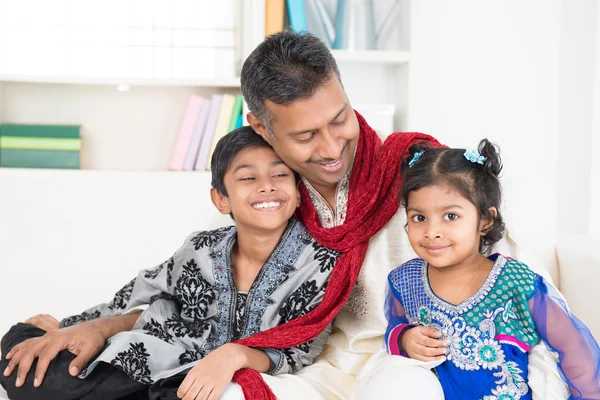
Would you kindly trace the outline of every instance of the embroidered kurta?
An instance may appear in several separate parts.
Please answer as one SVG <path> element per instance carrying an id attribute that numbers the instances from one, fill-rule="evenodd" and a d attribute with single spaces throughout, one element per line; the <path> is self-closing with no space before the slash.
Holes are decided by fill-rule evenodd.
<path id="1" fill-rule="evenodd" d="M 559 354 L 559 364 L 565 381 L 576 398 L 600 398 L 600 350 L 589 330 L 570 312 L 556 290 L 521 262 L 496 254 L 490 257 L 495 263 L 483 286 L 472 296 L 458 305 L 451 304 L 436 296 L 429 284 L 426 261 L 419 259 L 411 260 L 391 272 L 388 278 L 389 288 L 386 306 L 386 315 L 389 322 L 385 337 L 389 354 L 399 355 L 398 338 L 402 331 L 413 324 L 434 327 L 449 341 L 447 360 L 435 368 L 447 400 L 460 399 L 508 400 L 531 399 L 532 393 L 527 383 L 528 351 L 541 340 Z"/>
<path id="2" fill-rule="evenodd" d="M 188 236 L 183 245 L 169 260 L 151 269 L 141 271 L 138 276 L 122 288 L 109 303 L 99 305 L 61 321 L 61 328 L 95 318 L 119 315 L 137 306 L 148 304 L 131 331 L 122 332 L 110 338 L 105 348 L 79 376 L 85 379 L 99 362 L 109 363 L 120 368 L 136 381 L 148 384 L 190 369 L 207 354 L 224 344 L 247 337 L 302 316 L 312 310 L 321 302 L 330 274 L 339 254 L 316 243 L 300 221 L 292 219 L 275 249 L 258 274 L 248 293 L 238 293 L 235 285 L 231 259 L 231 252 L 236 240 L 236 228 L 232 226 L 206 232 L 195 232 Z M 330 325 L 314 341 L 286 349 L 263 349 L 275 363 L 272 374 L 297 372 L 302 366 L 311 364 L 315 356 L 319 354 L 331 329 Z"/>

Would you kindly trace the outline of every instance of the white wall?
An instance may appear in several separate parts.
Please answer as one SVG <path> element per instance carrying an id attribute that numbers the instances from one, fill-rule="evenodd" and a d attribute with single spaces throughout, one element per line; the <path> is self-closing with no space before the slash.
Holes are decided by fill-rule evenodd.
<path id="1" fill-rule="evenodd" d="M 410 69 L 409 130 L 417 130 L 432 134 L 448 145 L 455 146 L 475 147 L 482 138 L 486 137 L 500 144 L 505 165 L 503 176 L 505 208 L 504 212 L 509 231 L 513 221 L 528 220 L 528 224 L 519 224 L 519 231 L 510 231 L 517 242 L 531 249 L 536 249 L 546 262 L 553 263 L 554 255 L 552 250 L 556 235 L 556 209 L 557 201 L 556 158 L 558 142 L 557 114 L 558 110 L 559 47 L 561 0 L 543 0 L 484 2 L 476 0 L 446 2 L 446 0 L 413 1 L 412 55 Z"/>
<path id="2" fill-rule="evenodd" d="M 589 216 L 591 209 L 591 178 L 593 154 L 592 149 L 592 130 L 595 75 L 599 65 L 596 64 L 597 7 L 598 2 L 594 0 L 580 0 L 576 1 L 562 1 L 559 53 L 558 144 L 559 153 L 556 157 L 558 161 L 557 168 L 558 231 L 559 234 L 589 234 L 591 225 Z M 581 218 L 574 217 L 574 213 L 586 217 Z"/>
<path id="3" fill-rule="evenodd" d="M 593 109 L 592 144 L 591 158 L 592 160 L 592 171 L 590 175 L 591 198 L 590 207 L 591 211 L 590 226 L 590 235 L 596 239 L 600 240 L 600 147 L 600 5 L 596 2 L 596 21 L 597 25 L 596 38 L 596 44 L 595 56 L 596 54 L 595 71 Z"/>

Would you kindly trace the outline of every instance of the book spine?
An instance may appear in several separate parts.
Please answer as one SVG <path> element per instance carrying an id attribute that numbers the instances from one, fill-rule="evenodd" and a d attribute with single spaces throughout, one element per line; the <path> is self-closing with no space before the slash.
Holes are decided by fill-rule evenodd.
<path id="1" fill-rule="evenodd" d="M 81 147 L 81 139 L 69 138 L 42 138 L 22 137 L 0 136 L 0 149 L 33 150 L 54 150 L 75 151 L 79 151 Z"/>
<path id="2" fill-rule="evenodd" d="M 238 117 L 239 117 L 242 111 L 243 100 L 242 96 L 236 96 L 236 97 L 234 106 L 229 125 L 228 129 L 228 133 L 235 129 L 238 121 Z"/>
<path id="3" fill-rule="evenodd" d="M 295 32 L 300 33 L 305 33 L 309 31 L 308 26 L 306 15 L 306 12 L 304 4 L 304 0 L 287 0 L 288 13 L 291 27 Z"/>
<path id="4" fill-rule="evenodd" d="M 184 165 L 194 130 L 197 121 L 201 110 L 203 98 L 199 96 L 191 95 L 188 100 L 181 125 L 169 165 L 170 170 L 180 171 L 183 170 Z"/>
<path id="5" fill-rule="evenodd" d="M 0 135 L 4 136 L 19 137 L 53 138 L 80 138 L 80 126 L 76 125 L 36 125 L 14 124 L 2 124 L 0 127 Z"/>
<path id="6" fill-rule="evenodd" d="M 205 130 L 203 136 L 195 166 L 194 165 L 194 170 L 205 170 L 212 142 L 213 137 L 215 133 L 216 123 L 221 105 L 222 97 L 221 95 L 216 94 L 212 96 L 209 114 Z"/>
<path id="7" fill-rule="evenodd" d="M 43 168 L 66 169 L 80 169 L 80 151 L 74 151 L 28 150 L 3 150 L 0 150 L 0 167 L 15 168 Z"/>

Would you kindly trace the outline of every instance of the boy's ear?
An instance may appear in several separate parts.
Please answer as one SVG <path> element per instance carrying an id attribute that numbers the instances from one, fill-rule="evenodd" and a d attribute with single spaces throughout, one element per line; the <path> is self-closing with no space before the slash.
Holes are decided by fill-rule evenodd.
<path id="1" fill-rule="evenodd" d="M 489 207 L 488 209 L 491 214 L 492 216 L 493 214 L 493 219 L 490 218 L 486 216 L 483 217 L 480 222 L 480 229 L 479 229 L 481 236 L 485 236 L 489 230 L 493 227 L 494 223 L 495 220 L 498 214 L 496 207 Z"/>
<path id="2" fill-rule="evenodd" d="M 215 188 L 211 188 L 210 192 L 211 196 L 211 200 L 220 213 L 226 215 L 231 213 L 231 209 L 228 198 L 222 194 L 217 190 Z"/>
<path id="3" fill-rule="evenodd" d="M 301 196 L 299 188 L 297 191 L 297 208 L 300 207 L 301 203 Z"/>
<path id="4" fill-rule="evenodd" d="M 257 134 L 259 134 L 265 141 L 271 145 L 272 138 L 266 127 L 263 122 L 258 119 L 254 114 L 248 112 L 247 116 L 247 120 L 249 124 Z"/>

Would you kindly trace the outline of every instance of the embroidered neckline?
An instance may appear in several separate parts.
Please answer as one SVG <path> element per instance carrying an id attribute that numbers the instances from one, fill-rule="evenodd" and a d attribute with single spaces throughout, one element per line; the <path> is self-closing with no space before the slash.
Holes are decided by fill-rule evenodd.
<path id="1" fill-rule="evenodd" d="M 459 304 L 452 304 L 444 300 L 437 296 L 431 287 L 428 274 L 428 264 L 424 259 L 421 271 L 421 277 L 424 289 L 427 295 L 436 306 L 442 310 L 453 313 L 457 315 L 470 310 L 484 299 L 494 286 L 498 278 L 506 264 L 507 260 L 502 255 L 498 255 L 491 270 L 482 286 L 472 295 Z"/>
<path id="2" fill-rule="evenodd" d="M 329 204 L 324 198 L 310 183 L 305 177 L 300 178 L 307 189 L 310 198 L 317 212 L 320 221 L 323 228 L 331 228 L 342 225 L 345 221 L 347 213 L 347 208 L 349 193 L 350 179 L 354 165 L 354 161 L 356 154 L 356 148 L 352 159 L 352 163 L 349 169 L 342 179 L 338 183 L 335 194 L 336 209 L 334 211 Z"/>

